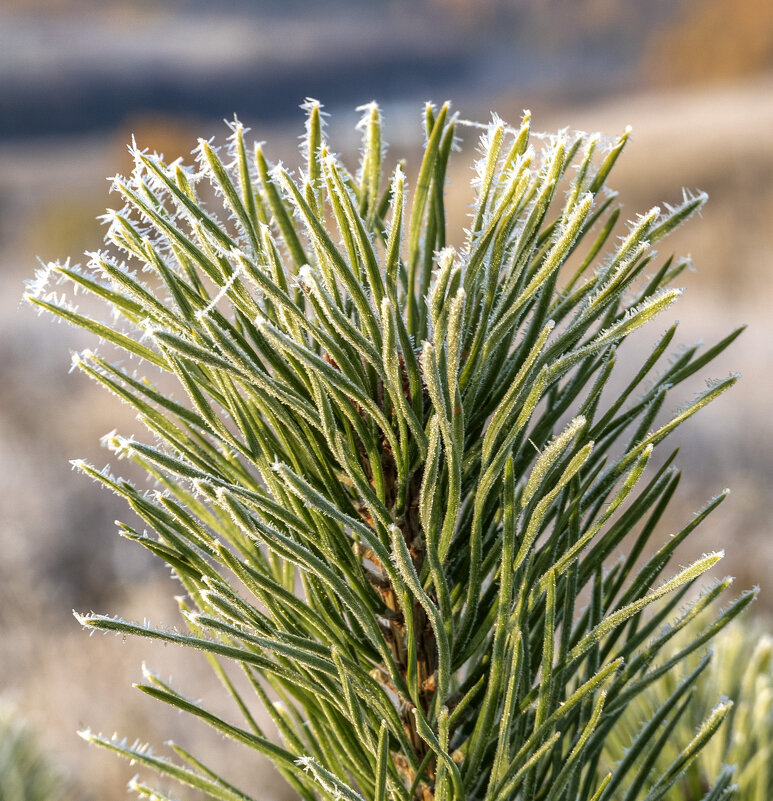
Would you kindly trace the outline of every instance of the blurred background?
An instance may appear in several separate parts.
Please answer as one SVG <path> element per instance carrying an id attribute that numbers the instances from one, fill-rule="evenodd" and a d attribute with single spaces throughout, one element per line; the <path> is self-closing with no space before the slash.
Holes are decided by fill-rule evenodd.
<path id="1" fill-rule="evenodd" d="M 98 636 L 87 642 L 70 611 L 93 609 L 170 625 L 175 622 L 174 585 L 165 571 L 115 534 L 113 520 L 125 514 L 120 502 L 69 471 L 68 458 L 83 457 L 104 465 L 98 437 L 117 426 L 124 434 L 135 427 L 130 413 L 79 375 L 69 373 L 69 351 L 90 344 L 79 332 L 37 317 L 19 302 L 24 282 L 41 260 L 73 258 L 101 244 L 96 218 L 111 202 L 105 177 L 131 168 L 125 145 L 131 138 L 172 158 L 190 152 L 198 136 L 225 136 L 224 117 L 240 116 L 273 159 L 293 165 L 304 120 L 298 106 L 308 95 L 320 99 L 331 114 L 329 140 L 343 155 L 356 153 L 355 107 L 374 98 L 382 105 L 391 153 L 409 156 L 408 177 L 416 173 L 423 102 L 451 100 L 463 118 L 487 120 L 492 110 L 516 124 L 527 107 L 538 132 L 566 126 L 616 135 L 630 124 L 635 134 L 612 177 L 630 218 L 658 203 L 679 201 L 682 187 L 706 190 L 712 198 L 704 213 L 664 243 L 662 250 L 693 257 L 696 270 L 683 281 L 687 291 L 677 307 L 681 342 L 714 342 L 742 322 L 751 327 L 705 376 L 744 373 L 741 384 L 677 433 L 685 476 L 662 540 L 726 485 L 734 492 L 692 540 L 692 553 L 727 547 L 723 573 L 737 576 L 737 587 L 764 586 L 755 613 L 773 612 L 773 500 L 773 380 L 773 4 L 768 0 L 512 0 L 220 0 L 0 0 L 0 482 L 0 701 L 12 704 L 74 789 L 75 798 L 122 799 L 134 769 L 82 743 L 73 732 L 83 726 L 157 741 L 170 736 L 194 744 L 200 733 L 130 688 L 144 659 L 161 672 L 174 670 L 183 690 L 206 697 L 205 666 L 165 649 Z M 449 203 L 454 224 L 465 225 L 464 189 L 475 143 L 471 129 L 451 171 Z M 278 779 L 254 765 L 233 765 L 247 791 L 268 799 L 288 796 Z"/>

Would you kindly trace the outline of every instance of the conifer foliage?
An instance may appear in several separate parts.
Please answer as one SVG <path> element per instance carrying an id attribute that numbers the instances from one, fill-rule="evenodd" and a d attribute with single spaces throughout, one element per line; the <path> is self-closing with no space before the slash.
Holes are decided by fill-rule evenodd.
<path id="1" fill-rule="evenodd" d="M 248 144 L 238 121 L 222 150 L 201 139 L 192 166 L 132 147 L 135 171 L 112 185 L 124 206 L 107 214 L 107 245 L 82 268 L 51 263 L 30 283 L 29 302 L 97 335 L 110 353 L 84 352 L 74 358 L 78 368 L 134 408 L 151 435 L 145 442 L 113 434 L 104 440 L 117 456 L 135 461 L 156 483 L 152 491 L 76 460 L 75 466 L 124 498 L 148 529 L 121 526 L 121 533 L 166 561 L 185 590 L 179 606 L 184 624 L 174 632 L 93 613 L 77 616 L 85 627 L 153 638 L 204 652 L 234 706 L 226 720 L 149 671 L 139 690 L 194 717 L 232 740 L 234 748 L 266 754 L 303 799 L 599 801 L 664 798 L 725 717 L 730 704 L 718 702 L 670 764 L 661 769 L 655 758 L 685 709 L 704 660 L 669 694 L 609 773 L 600 768 L 605 740 L 632 700 L 703 645 L 753 599 L 742 594 L 674 652 L 664 646 L 725 591 L 731 581 L 701 582 L 722 555 L 711 553 L 686 567 L 673 566 L 674 550 L 725 497 L 720 494 L 677 533 L 656 527 L 679 481 L 673 453 L 653 461 L 652 453 L 675 428 L 734 384 L 734 376 L 715 382 L 680 411 L 669 415 L 668 391 L 702 369 L 737 337 L 738 330 L 703 353 L 693 346 L 667 360 L 677 326 L 670 326 L 622 382 L 616 380 L 616 347 L 679 298 L 673 284 L 688 262 L 659 258 L 652 247 L 704 204 L 702 193 L 619 226 L 620 206 L 605 182 L 627 140 L 568 132 L 532 137 L 528 112 L 514 129 L 496 117 L 482 129 L 469 231 L 447 243 L 444 185 L 460 122 L 447 108 L 426 107 L 424 157 L 410 188 L 401 163 L 386 175 L 380 111 L 374 103 L 363 108 L 361 162 L 354 173 L 329 149 L 319 103 L 308 102 L 303 169 L 295 176 Z M 221 801 L 257 798 L 181 748 L 169 756 L 85 731 L 83 737 Z M 70 305 L 61 282 L 105 303 L 108 323 Z M 139 778 L 132 785 L 143 798 L 164 799 L 163 793 Z M 264 731 L 256 720 L 256 704 L 271 716 L 276 731 Z M 705 799 L 727 798 L 725 773 Z"/>

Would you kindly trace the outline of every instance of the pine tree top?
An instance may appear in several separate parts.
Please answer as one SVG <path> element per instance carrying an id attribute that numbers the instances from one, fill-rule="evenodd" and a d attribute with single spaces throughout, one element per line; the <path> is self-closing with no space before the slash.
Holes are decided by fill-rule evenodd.
<path id="1" fill-rule="evenodd" d="M 605 739 L 629 702 L 749 605 L 754 593 L 744 594 L 665 662 L 657 657 L 667 642 L 730 586 L 728 579 L 693 592 L 722 554 L 710 554 L 679 570 L 668 567 L 677 546 L 724 498 L 720 494 L 670 539 L 654 532 L 679 479 L 673 453 L 651 466 L 653 452 L 674 429 L 734 383 L 733 376 L 711 384 L 686 407 L 662 420 L 669 390 L 701 370 L 739 335 L 737 330 L 705 352 L 689 347 L 663 367 L 676 325 L 662 334 L 622 388 L 616 380 L 616 347 L 679 299 L 675 281 L 688 262 L 659 258 L 653 246 L 704 204 L 702 192 L 639 216 L 618 234 L 620 205 L 605 183 L 627 140 L 566 131 L 532 140 L 528 112 L 516 128 L 495 117 L 481 135 L 470 227 L 459 247 L 448 246 L 443 191 L 459 123 L 447 106 L 425 108 L 425 154 L 410 188 L 401 163 L 387 177 L 379 106 L 363 106 L 361 159 L 354 173 L 328 148 L 320 104 L 308 101 L 303 170 L 294 176 L 247 144 L 244 127 L 235 121 L 224 149 L 200 139 L 192 166 L 132 147 L 135 171 L 112 182 L 124 206 L 107 213 L 106 249 L 90 254 L 86 267 L 50 263 L 29 285 L 30 302 L 94 333 L 108 348 L 76 355 L 74 365 L 135 408 L 151 435 L 149 443 L 108 434 L 106 447 L 144 467 L 158 487 L 150 493 L 80 460 L 74 466 L 125 498 L 150 531 L 120 530 L 168 563 L 185 590 L 179 604 L 187 630 L 167 631 L 106 616 L 78 615 L 85 627 L 142 635 L 204 650 L 243 722 L 222 719 L 149 672 L 139 689 L 202 720 L 231 739 L 268 756 L 303 798 L 586 801 L 635 800 L 657 740 L 637 737 L 611 773 L 597 769 Z M 249 799 L 181 749 L 179 765 L 140 747 L 85 732 L 84 737 L 219 799 Z M 662 798 L 727 715 L 728 703 L 711 711 L 692 741 L 648 786 L 646 801 Z M 276 726 L 281 744 L 266 736 L 228 675 L 242 670 Z M 682 715 L 695 671 L 669 697 L 651 720 L 672 723 Z M 57 285 L 68 284 L 110 308 L 106 323 L 74 307 Z M 139 780 L 133 787 L 145 798 L 164 798 Z M 169 377 L 180 383 L 185 401 L 168 394 Z M 726 774 L 706 798 L 724 798 Z"/>

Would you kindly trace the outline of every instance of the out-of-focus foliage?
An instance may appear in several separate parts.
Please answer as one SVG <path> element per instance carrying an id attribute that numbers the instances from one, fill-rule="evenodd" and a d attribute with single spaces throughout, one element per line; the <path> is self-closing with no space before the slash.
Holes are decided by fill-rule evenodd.
<path id="1" fill-rule="evenodd" d="M 44 754 L 31 729 L 19 720 L 11 706 L 0 702 L 0 801 L 75 801 L 76 796 L 62 773 Z"/>
<path id="2" fill-rule="evenodd" d="M 703 84 L 718 81 L 726 81 L 773 69 L 773 3 L 767 0 L 691 0 L 682 7 L 675 23 L 652 36 L 643 63 L 643 69 L 649 79 L 668 84 L 683 83 Z"/>
<path id="3" fill-rule="evenodd" d="M 692 764 L 679 782 L 666 797 L 667 801 L 700 801 L 726 766 L 734 766 L 733 783 L 737 786 L 735 801 L 769 801 L 773 796 L 773 638 L 760 623 L 748 618 L 740 618 L 718 634 L 712 643 L 713 658 L 694 684 L 687 712 L 676 724 L 663 744 L 654 764 L 658 770 L 670 764 L 681 749 L 691 740 L 702 721 L 722 696 L 730 699 L 734 706 L 725 724 Z M 697 653 L 679 668 L 669 672 L 632 702 L 607 741 L 601 766 L 604 771 L 613 770 L 651 716 L 699 665 L 702 655 Z M 674 638 L 673 652 L 681 648 L 700 627 L 702 620 L 698 621 Z M 650 790 L 652 782 L 646 781 L 643 788 Z"/>

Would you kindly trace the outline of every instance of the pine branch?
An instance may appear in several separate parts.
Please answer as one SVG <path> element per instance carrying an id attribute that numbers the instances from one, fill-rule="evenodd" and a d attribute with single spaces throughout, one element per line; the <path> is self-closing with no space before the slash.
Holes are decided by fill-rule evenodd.
<path id="1" fill-rule="evenodd" d="M 662 799 L 713 739 L 730 707 L 717 705 L 666 766 L 656 754 L 688 707 L 705 660 L 666 696 L 617 763 L 603 760 L 607 741 L 627 709 L 731 621 L 754 597 L 746 593 L 710 624 L 668 651 L 672 638 L 730 586 L 723 581 L 678 612 L 722 554 L 711 554 L 680 570 L 670 567 L 676 548 L 719 503 L 719 496 L 636 570 L 646 545 L 664 539 L 657 526 L 679 480 L 671 458 L 655 470 L 650 457 L 672 431 L 734 384 L 735 376 L 712 384 L 688 406 L 664 417 L 670 391 L 733 343 L 736 331 L 701 355 L 695 347 L 660 368 L 677 328 L 671 325 L 623 389 L 615 390 L 617 347 L 677 301 L 681 290 L 670 286 L 685 264 L 668 258 L 659 268 L 652 246 L 703 206 L 703 193 L 640 216 L 615 240 L 621 209 L 605 182 L 628 139 L 562 133 L 530 143 L 530 115 L 515 129 L 495 117 L 481 136 L 470 228 L 461 246 L 448 246 L 443 191 L 460 122 L 447 106 L 425 109 L 426 146 L 412 193 L 401 164 L 387 178 L 380 111 L 375 103 L 363 107 L 361 164 L 352 172 L 328 145 L 320 104 L 308 101 L 303 174 L 270 163 L 261 146 L 250 151 L 238 120 L 223 150 L 201 140 L 193 167 L 133 148 L 134 172 L 113 182 L 124 207 L 106 214 L 108 251 L 93 255 L 86 268 L 49 264 L 29 286 L 28 300 L 128 354 L 130 367 L 89 350 L 73 364 L 133 408 L 150 433 L 147 443 L 110 434 L 105 445 L 143 468 L 161 488 L 152 493 L 78 460 L 75 466 L 126 500 L 151 532 L 121 531 L 169 564 L 186 591 L 180 610 L 188 631 L 167 631 L 102 615 L 78 615 L 84 627 L 148 637 L 203 651 L 234 707 L 234 723 L 148 673 L 139 690 L 194 717 L 242 746 L 267 756 L 304 799 L 427 801 L 605 801 L 624 788 L 628 801 Z M 181 746 L 173 749 L 184 765 L 140 747 L 84 733 L 93 742 L 219 799 L 249 798 Z M 110 312 L 108 323 L 78 312 L 57 285 L 92 296 Z M 265 705 L 282 744 L 260 731 L 254 713 Z M 233 666 L 246 673 L 255 698 L 235 689 Z M 731 778 L 722 772 L 708 798 L 725 798 Z M 165 797 L 139 779 L 133 788 L 147 799 Z M 180 383 L 186 402 L 167 396 L 168 378 Z M 622 543 L 629 558 L 610 566 L 607 561 Z M 220 200 L 205 205 L 199 193 L 203 182 Z"/>

